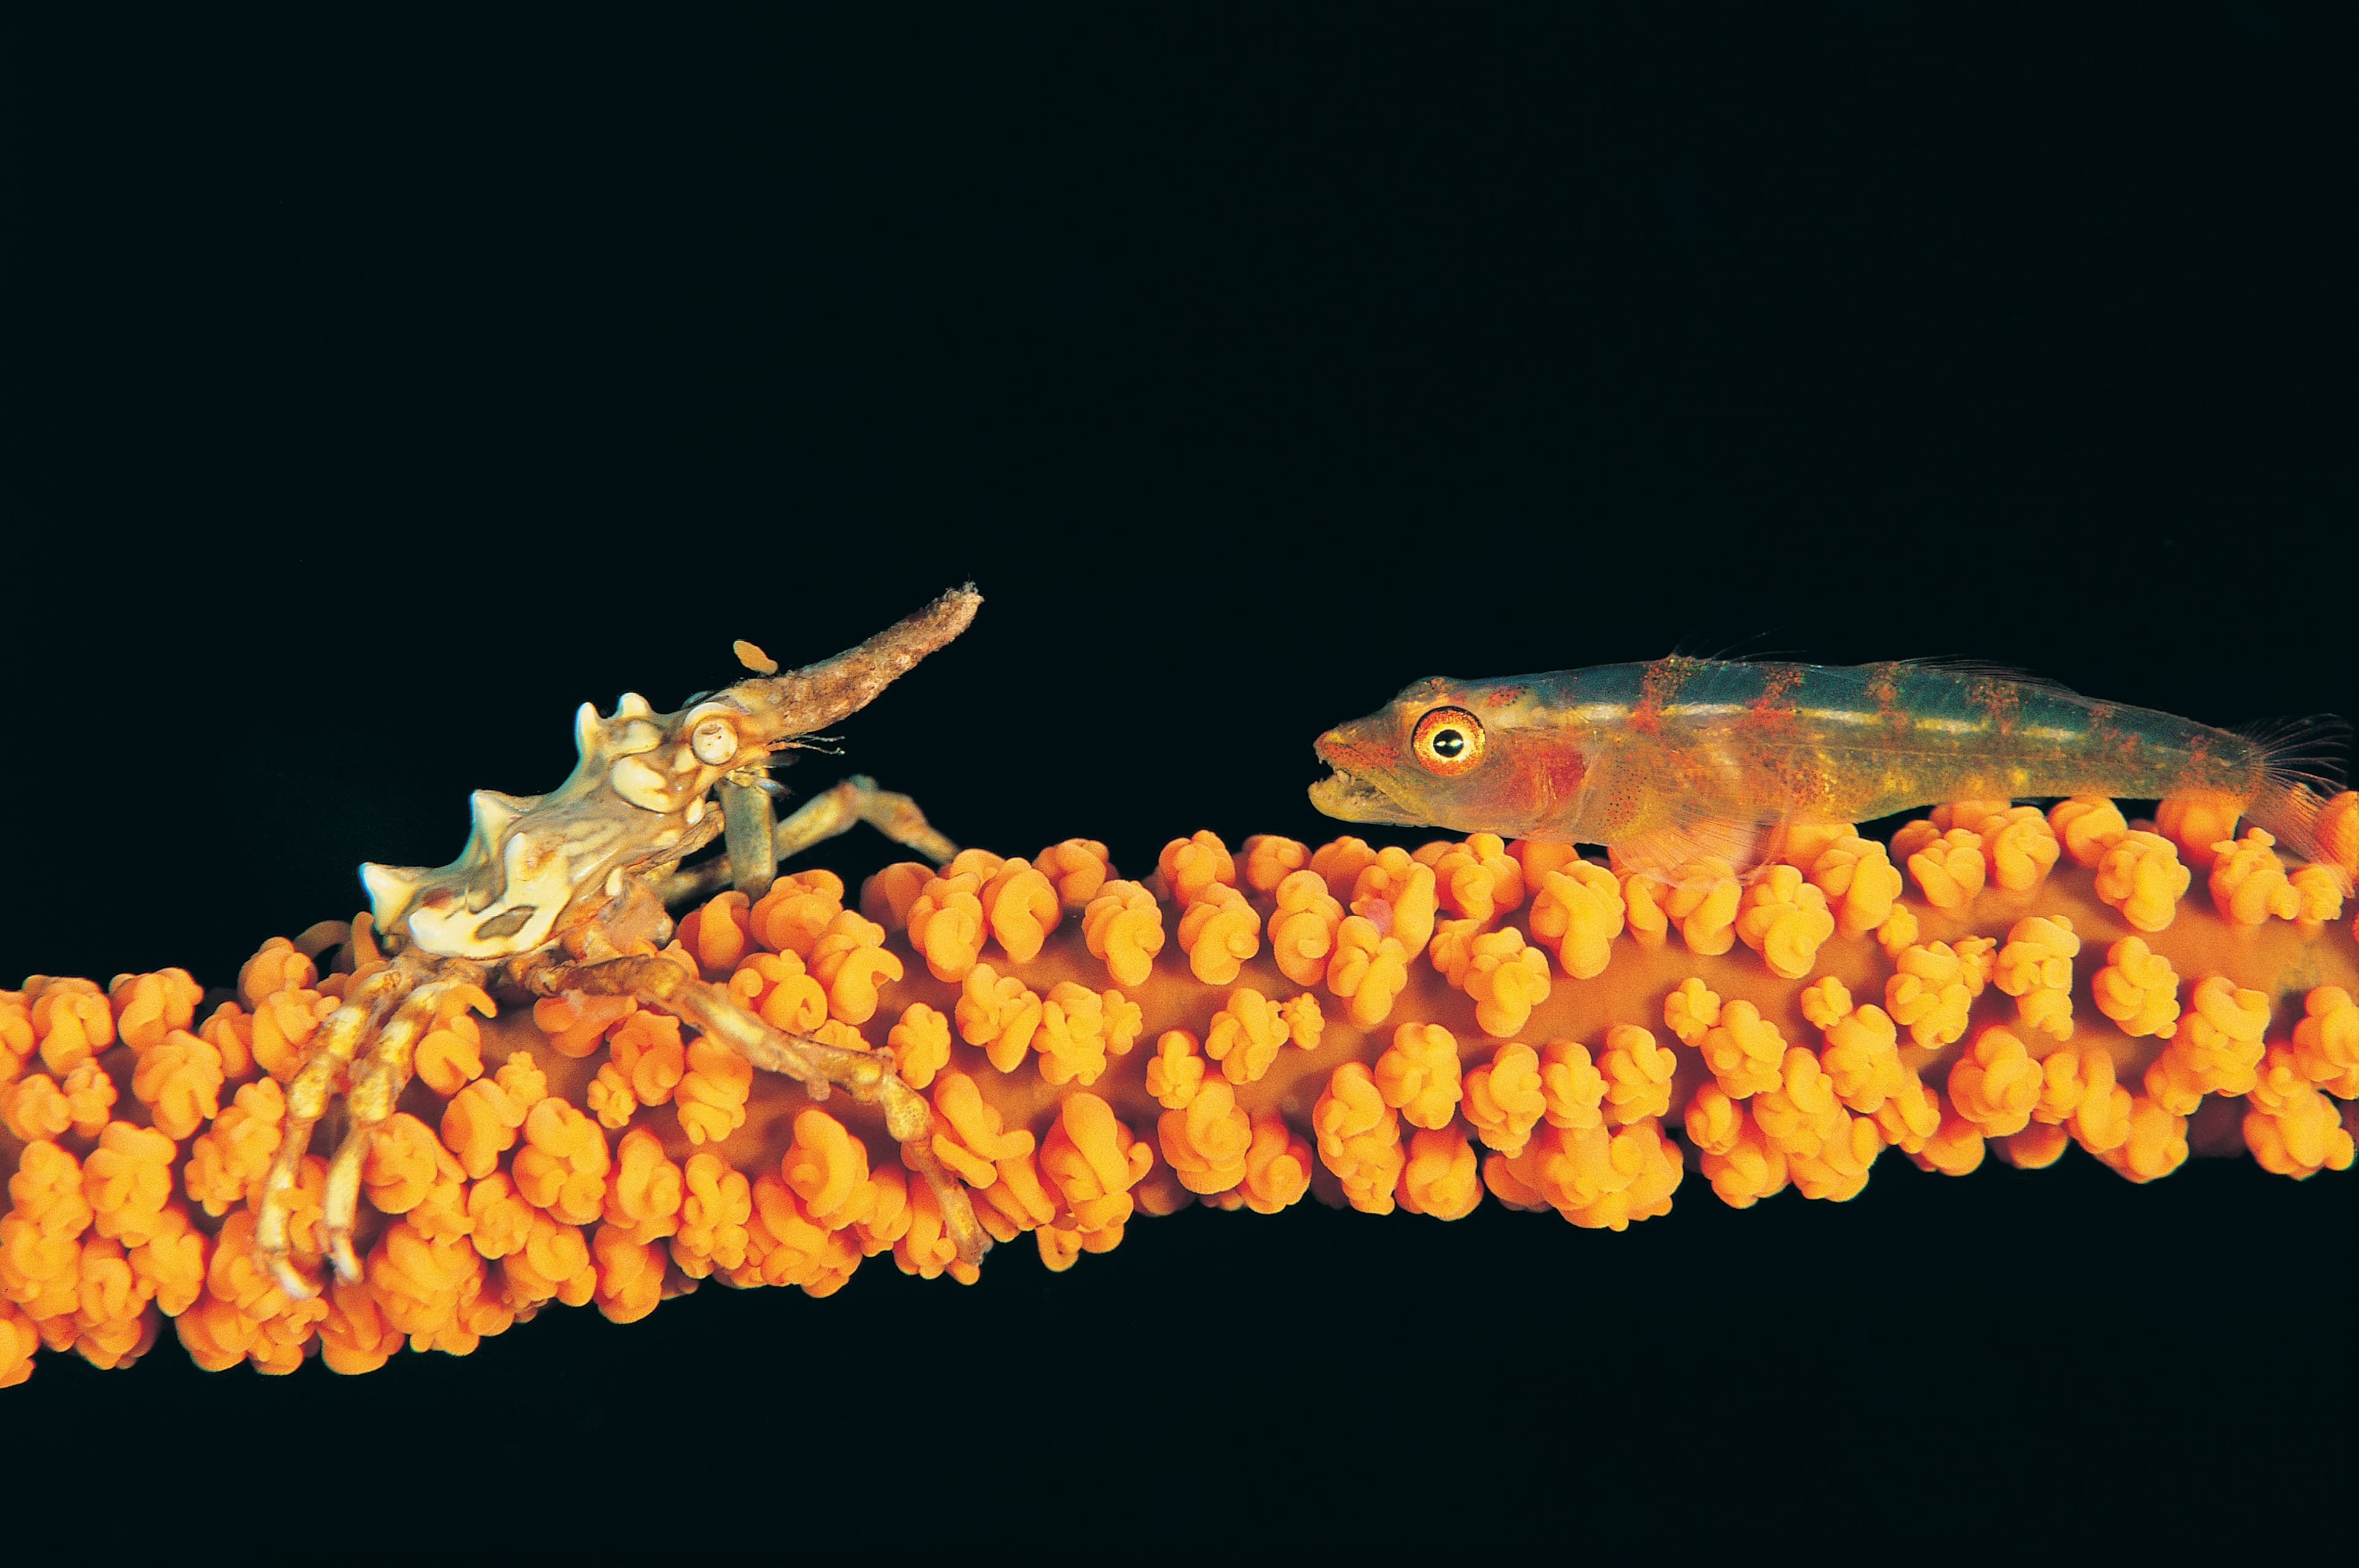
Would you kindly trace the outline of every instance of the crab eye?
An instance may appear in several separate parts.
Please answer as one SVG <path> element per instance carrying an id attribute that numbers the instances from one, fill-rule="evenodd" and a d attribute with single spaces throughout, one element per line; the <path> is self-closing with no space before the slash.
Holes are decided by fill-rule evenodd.
<path id="1" fill-rule="evenodd" d="M 727 762 L 737 753 L 738 742 L 734 730 L 726 720 L 714 717 L 699 723 L 691 732 L 690 744 L 695 756 L 703 763 L 715 766 Z"/>
<path id="2" fill-rule="evenodd" d="M 1485 748 L 1484 730 L 1480 719 L 1463 708 L 1445 706 L 1427 712 L 1419 721 L 1413 735 L 1412 751 L 1419 762 L 1428 771 L 1446 777 L 1467 773 L 1481 762 Z"/>

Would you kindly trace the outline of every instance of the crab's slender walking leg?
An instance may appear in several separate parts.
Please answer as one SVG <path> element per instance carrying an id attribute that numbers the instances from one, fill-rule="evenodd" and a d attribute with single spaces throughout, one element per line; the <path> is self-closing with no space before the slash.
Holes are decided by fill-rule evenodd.
<path id="1" fill-rule="evenodd" d="M 663 903 L 671 907 L 701 901 L 726 886 L 738 886 L 756 897 L 766 890 L 778 862 L 865 822 L 891 839 L 941 865 L 958 853 L 958 846 L 931 826 L 913 797 L 880 789 L 871 777 L 856 775 L 811 798 L 769 829 L 769 866 L 738 872 L 733 856 L 717 858 L 673 874 L 659 888 Z M 732 804 L 734 810 L 768 809 L 767 796 L 749 788 Z"/>
<path id="2" fill-rule="evenodd" d="M 976 1218 L 965 1189 L 943 1166 L 932 1149 L 933 1121 L 928 1103 L 900 1079 L 890 1054 L 857 1051 L 785 1033 L 768 1024 L 723 989 L 693 978 L 668 957 L 636 955 L 566 968 L 552 982 L 561 989 L 636 996 L 645 1003 L 678 1015 L 739 1053 L 759 1068 L 799 1079 L 814 1098 L 824 1098 L 831 1085 L 843 1087 L 859 1103 L 881 1106 L 888 1135 L 900 1144 L 904 1162 L 927 1181 L 940 1207 L 945 1232 L 965 1262 L 978 1262 L 991 1243 Z"/>
<path id="3" fill-rule="evenodd" d="M 726 858 L 738 890 L 757 901 L 766 892 L 779 858 L 775 845 L 776 817 L 771 802 L 768 767 L 757 762 L 728 774 L 715 789 L 723 813 Z"/>
<path id="4" fill-rule="evenodd" d="M 354 984 L 344 1001 L 321 1024 L 303 1065 L 288 1087 L 281 1141 L 265 1181 L 263 1196 L 255 1219 L 255 1246 L 277 1284 L 293 1299 L 308 1298 L 315 1292 L 293 1267 L 289 1258 L 290 1198 L 315 1126 L 333 1094 L 336 1083 L 385 1017 L 416 985 L 419 976 L 408 965 L 398 962 Z"/>
<path id="5" fill-rule="evenodd" d="M 895 842 L 913 849 L 939 865 L 957 855 L 958 847 L 930 825 L 912 796 L 881 790 L 871 777 L 855 774 L 807 802 L 775 827 L 773 838 L 777 855 L 780 861 L 864 821 Z"/>
<path id="6" fill-rule="evenodd" d="M 321 1233 L 323 1250 L 341 1281 L 357 1281 L 361 1270 L 352 1249 L 363 1166 L 377 1129 L 392 1115 L 410 1078 L 415 1046 L 426 1032 L 443 996 L 467 981 L 452 978 L 422 984 L 404 1000 L 353 1070 L 345 1099 L 351 1124 L 329 1165 L 324 1189 Z"/>

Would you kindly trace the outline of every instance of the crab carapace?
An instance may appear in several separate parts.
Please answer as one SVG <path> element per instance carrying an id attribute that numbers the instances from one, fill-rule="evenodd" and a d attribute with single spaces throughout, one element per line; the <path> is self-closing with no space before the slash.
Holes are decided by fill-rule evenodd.
<path id="1" fill-rule="evenodd" d="M 836 1087 L 879 1108 L 909 1168 L 929 1182 L 962 1258 L 973 1262 L 989 1245 L 962 1187 L 933 1154 L 931 1110 L 897 1075 L 892 1059 L 775 1028 L 731 995 L 656 951 L 672 934 L 669 909 L 728 881 L 766 886 L 778 859 L 864 820 L 939 862 L 956 852 L 909 800 L 854 777 L 776 821 L 766 775 L 768 759 L 867 705 L 895 678 L 966 629 L 982 600 L 970 583 L 842 654 L 785 674 L 747 643 L 738 654 L 756 674 L 668 713 L 628 693 L 607 718 L 585 702 L 576 716 L 577 766 L 560 787 L 537 798 L 475 791 L 471 837 L 456 860 L 436 869 L 364 865 L 362 874 L 388 961 L 356 979 L 320 1030 L 288 1093 L 286 1131 L 265 1182 L 255 1243 L 280 1286 L 298 1298 L 315 1289 L 294 1267 L 289 1238 L 292 1199 L 313 1130 L 345 1078 L 349 1127 L 329 1162 L 321 1227 L 324 1253 L 341 1280 L 359 1277 L 352 1243 L 364 1159 L 410 1077 L 413 1049 L 455 987 L 484 988 L 539 998 L 575 992 L 632 996 L 725 1044 L 759 1067 L 799 1078 L 818 1099 Z M 724 836 L 726 853 L 683 871 L 682 862 Z"/>

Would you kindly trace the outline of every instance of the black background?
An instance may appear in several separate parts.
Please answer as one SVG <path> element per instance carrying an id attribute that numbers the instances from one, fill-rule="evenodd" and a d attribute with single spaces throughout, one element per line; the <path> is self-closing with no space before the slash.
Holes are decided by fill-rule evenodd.
<path id="1" fill-rule="evenodd" d="M 467 789 L 543 790 L 569 769 L 571 707 L 637 688 L 662 707 L 730 677 L 737 636 L 795 664 L 839 650 L 968 577 L 988 596 L 979 622 L 788 777 L 807 789 L 855 767 L 919 795 L 953 837 L 1013 853 L 1087 834 L 1133 871 L 1188 830 L 1331 835 L 1304 802 L 1312 735 L 1426 674 L 1500 675 L 1742 644 L 1825 660 L 1971 654 L 2214 722 L 2359 707 L 2353 661 L 2350 49 L 2310 12 L 2278 6 L 2051 17 L 1822 5 L 1771 14 L 1200 16 L 899 20 L 855 34 L 772 19 L 149 26 L 25 47 L 8 316 L 18 392 L 0 673 L 7 702 L 5 970 L 94 975 L 179 963 L 221 984 L 258 941 L 355 908 L 358 860 L 440 863 L 460 845 Z M 991 1553 L 1364 1543 L 1727 1555 L 2014 1554 L 2285 1546 L 2347 1508 L 2356 1177 L 2296 1184 L 2214 1162 L 2136 1190 L 2075 1152 L 2049 1173 L 1925 1177 L 1889 1157 L 1859 1200 L 1725 1211 L 1692 1173 L 1673 1214 L 1614 1237 L 1488 1206 L 1458 1225 L 1320 1211 L 1158 1219 L 1061 1277 L 1004 1248 L 973 1290 L 869 1266 L 834 1300 L 709 1288 L 628 1328 L 560 1309 L 462 1359 L 407 1354 L 368 1379 L 198 1374 L 169 1338 L 128 1374 L 49 1357 L 0 1411 L 43 1509 L 99 1507 L 107 1544 L 230 1529 L 258 1549 L 679 1550 L 953 1541 Z M 821 857 L 853 876 L 890 857 L 857 838 Z"/>

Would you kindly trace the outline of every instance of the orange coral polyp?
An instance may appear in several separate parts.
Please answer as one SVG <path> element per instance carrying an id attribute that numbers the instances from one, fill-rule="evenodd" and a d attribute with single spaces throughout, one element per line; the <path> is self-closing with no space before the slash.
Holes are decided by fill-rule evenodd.
<path id="1" fill-rule="evenodd" d="M 685 917 L 672 952 L 777 1026 L 886 1054 L 932 1107 L 931 1154 L 970 1188 L 982 1224 L 1004 1243 L 1027 1233 L 1051 1270 L 1122 1243 L 1134 1219 L 1195 1203 L 1271 1215 L 1309 1195 L 1365 1211 L 1459 1218 L 1484 1196 L 1609 1230 L 1668 1211 L 1690 1164 L 1715 1197 L 1743 1208 L 1786 1189 L 1838 1202 L 1860 1193 L 1886 1145 L 1925 1168 L 1962 1175 L 1992 1152 L 2035 1170 L 2080 1147 L 2135 1182 L 2166 1175 L 2190 1155 L 2191 1119 L 2220 1099 L 2262 1167 L 2297 1179 L 2353 1164 L 2359 1061 L 2359 958 L 2333 871 L 2288 865 L 2266 833 L 2235 838 L 2210 802 L 2167 808 L 2159 833 L 2134 830 L 2109 801 L 2069 800 L 2045 814 L 2001 802 L 1956 802 L 1882 846 L 1839 826 L 1787 834 L 1775 862 L 1746 880 L 1709 860 L 1666 880 L 1484 835 L 1379 851 L 1360 841 L 1173 839 L 1147 882 L 1121 881 L 1101 844 L 1072 838 L 1026 860 L 968 850 L 944 868 L 889 866 L 846 909 L 842 881 L 822 871 L 779 878 L 760 900 L 725 892 Z M 252 1212 L 287 1114 L 282 1085 L 351 979 L 274 938 L 213 1005 L 180 970 L 92 982 L 36 977 L 0 999 L 0 1153 L 12 1171 L 0 1226 L 0 1388 L 24 1379 L 43 1346 L 114 1368 L 137 1359 L 168 1319 L 200 1367 L 373 1371 L 403 1345 L 462 1353 L 557 1302 L 633 1322 L 705 1279 L 832 1293 L 867 1256 L 969 1282 L 928 1183 L 911 1178 L 875 1110 L 807 1092 L 628 999 L 567 996 L 524 1006 L 457 987 L 418 1046 L 416 1078 L 364 1162 L 360 1281 L 291 1302 L 258 1265 Z M 325 1159 L 302 1162 L 291 1222 L 300 1271 L 315 1280 Z M 2359 820 L 2350 795 L 2327 818 Z"/>

